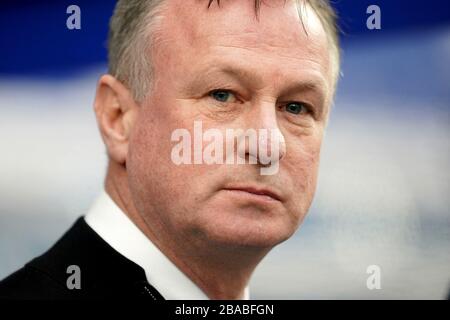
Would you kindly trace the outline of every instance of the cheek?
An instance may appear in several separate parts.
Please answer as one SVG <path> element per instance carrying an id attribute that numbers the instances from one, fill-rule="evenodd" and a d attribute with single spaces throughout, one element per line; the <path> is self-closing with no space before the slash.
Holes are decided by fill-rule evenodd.
<path id="1" fill-rule="evenodd" d="M 141 202 L 150 201 L 147 199 L 164 199 L 167 195 L 167 183 L 170 183 L 170 179 L 165 179 L 171 168 L 169 163 L 170 159 L 170 133 L 167 132 L 167 125 L 165 124 L 164 117 L 151 117 L 153 113 L 149 110 L 143 109 L 138 116 L 133 132 L 130 138 L 129 151 L 127 159 L 127 170 L 130 187 L 137 197 L 136 201 Z"/>
<path id="2" fill-rule="evenodd" d="M 292 143 L 286 154 L 285 162 L 286 166 L 286 171 L 292 183 L 292 202 L 294 207 L 293 209 L 300 215 L 305 215 L 311 204 L 314 194 L 316 188 L 319 162 L 320 158 L 321 136 L 317 137 L 306 138 L 302 140 L 298 140 L 296 143 Z"/>
<path id="3" fill-rule="evenodd" d="M 159 212 L 173 211 L 178 212 L 184 211 L 186 207 L 194 206 L 196 202 L 196 195 L 201 191 L 201 187 L 208 182 L 205 172 L 206 170 L 203 165 L 176 165 L 171 159 L 172 148 L 178 143 L 171 140 L 171 135 L 174 130 L 185 127 L 191 132 L 190 128 L 185 126 L 182 119 L 177 119 L 173 116 L 165 114 L 154 118 L 155 111 L 144 109 L 137 122 L 130 140 L 129 154 L 127 160 L 127 168 L 130 187 L 136 197 L 135 201 L 141 209 L 147 212 L 154 208 Z M 192 183 L 203 179 L 203 183 Z"/>

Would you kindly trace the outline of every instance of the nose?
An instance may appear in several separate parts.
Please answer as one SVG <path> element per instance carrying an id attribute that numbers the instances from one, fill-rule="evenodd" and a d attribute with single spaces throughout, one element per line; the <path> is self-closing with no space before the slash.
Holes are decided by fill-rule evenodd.
<path id="1" fill-rule="evenodd" d="M 255 130 L 257 135 L 257 145 L 256 147 L 246 143 L 245 146 L 245 157 L 248 157 L 250 163 L 256 163 L 262 166 L 268 166 L 278 162 L 286 155 L 286 146 L 285 139 L 278 125 L 275 103 L 266 101 L 252 107 L 252 109 L 245 115 L 245 125 L 247 130 L 250 129 Z"/>

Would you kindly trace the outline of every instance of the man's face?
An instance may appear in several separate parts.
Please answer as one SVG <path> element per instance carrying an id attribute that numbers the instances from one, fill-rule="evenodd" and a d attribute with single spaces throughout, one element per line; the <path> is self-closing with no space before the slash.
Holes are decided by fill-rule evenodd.
<path id="1" fill-rule="evenodd" d="M 126 165 L 135 205 L 148 224 L 157 224 L 180 239 L 206 240 L 218 244 L 270 247 L 290 237 L 304 218 L 309 208 L 315 191 L 320 149 L 331 96 L 332 81 L 329 50 L 325 32 L 313 10 L 307 6 L 303 19 L 304 29 L 293 1 L 271 1 L 269 5 L 262 3 L 259 20 L 255 18 L 254 1 L 222 1 L 219 8 L 216 2 L 207 10 L 207 1 L 189 1 L 175 0 L 169 2 L 163 13 L 164 18 L 152 51 L 152 61 L 154 69 L 153 91 L 142 104 L 131 136 Z M 170 157 L 175 143 L 170 138 L 175 129 L 188 129 L 194 141 L 194 121 L 202 121 L 203 132 L 212 128 L 220 130 L 225 138 L 225 129 L 260 129 L 279 130 L 284 138 L 286 150 L 279 162 L 278 172 L 271 175 L 261 175 L 260 164 L 175 164 Z M 230 189 L 265 190 L 276 194 L 275 198 Z M 204 148 L 209 141 L 203 141 Z"/>

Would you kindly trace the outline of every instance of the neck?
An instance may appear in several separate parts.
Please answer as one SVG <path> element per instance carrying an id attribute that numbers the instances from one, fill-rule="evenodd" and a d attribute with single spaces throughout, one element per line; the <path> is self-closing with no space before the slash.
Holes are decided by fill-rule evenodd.
<path id="1" fill-rule="evenodd" d="M 105 182 L 105 190 L 113 200 L 136 225 L 172 262 L 212 299 L 242 299 L 251 275 L 258 264 L 271 248 L 259 248 L 212 243 L 206 239 L 188 237 L 175 230 L 167 230 L 164 225 L 157 220 L 157 216 L 146 212 L 145 215 L 139 212 L 133 202 L 127 180 L 126 170 L 123 166 L 110 162 Z M 146 220 L 145 217 L 152 217 Z"/>

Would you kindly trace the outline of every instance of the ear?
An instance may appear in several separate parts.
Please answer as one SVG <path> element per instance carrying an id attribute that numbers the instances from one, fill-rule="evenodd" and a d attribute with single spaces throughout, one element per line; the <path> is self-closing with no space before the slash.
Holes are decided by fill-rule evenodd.
<path id="1" fill-rule="evenodd" d="M 119 80 L 110 75 L 104 75 L 99 79 L 98 83 L 94 105 L 97 123 L 103 140 L 106 146 L 108 154 L 111 160 L 123 165 L 125 165 L 128 150 L 128 146 L 131 133 L 138 111 L 138 105 L 133 98 L 130 90 L 123 85 Z"/>

